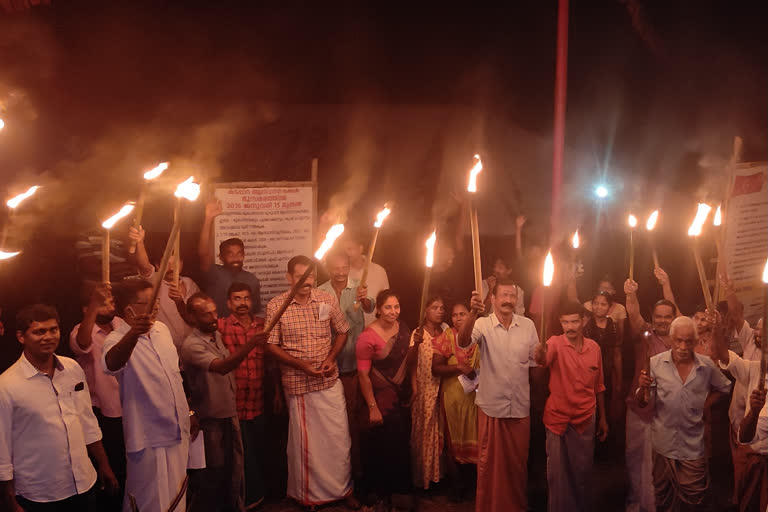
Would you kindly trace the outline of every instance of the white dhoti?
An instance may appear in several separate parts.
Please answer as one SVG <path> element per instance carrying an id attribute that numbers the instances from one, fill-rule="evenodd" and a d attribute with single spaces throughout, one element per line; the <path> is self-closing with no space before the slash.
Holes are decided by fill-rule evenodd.
<path id="1" fill-rule="evenodd" d="M 655 512 L 655 499 L 652 470 L 653 466 L 652 456 L 651 425 L 642 419 L 628 407 L 626 414 L 626 437 L 625 452 L 626 464 L 630 483 L 626 506 L 626 512 Z"/>
<path id="2" fill-rule="evenodd" d="M 350 448 L 351 444 L 342 382 L 338 379 L 333 386 L 327 389 L 299 395 L 289 395 L 287 399 L 289 414 L 289 426 L 287 452 L 288 470 L 287 495 L 304 505 L 318 505 L 343 499 L 352 492 Z"/>
<path id="3" fill-rule="evenodd" d="M 189 447 L 189 439 L 183 437 L 180 443 L 169 447 L 147 448 L 138 452 L 130 452 L 126 454 L 127 462 L 127 474 L 123 507 L 123 512 L 131 512 L 129 494 L 135 498 L 138 508 L 141 512 L 166 512 L 182 487 L 186 475 Z M 182 512 L 186 510 L 186 492 L 177 506 L 175 512 Z"/>

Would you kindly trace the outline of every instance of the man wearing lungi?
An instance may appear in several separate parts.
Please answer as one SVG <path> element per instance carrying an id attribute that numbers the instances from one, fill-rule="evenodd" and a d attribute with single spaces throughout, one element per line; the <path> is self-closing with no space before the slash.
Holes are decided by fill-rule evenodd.
<path id="1" fill-rule="evenodd" d="M 303 505 L 312 507 L 346 498 L 350 506 L 359 506 L 352 494 L 350 439 L 343 386 L 340 380 L 336 359 L 345 343 L 349 326 L 334 296 L 324 291 L 314 288 L 315 275 L 314 270 L 299 290 L 271 332 L 268 341 L 267 352 L 281 363 L 282 380 L 289 412 L 287 495 Z M 304 256 L 295 256 L 289 261 L 286 277 L 293 288 L 313 261 Z M 266 322 L 269 326 L 290 293 L 286 291 L 268 303 Z"/>
<path id="2" fill-rule="evenodd" d="M 708 458 L 705 452 L 703 414 L 705 401 L 710 392 L 729 393 L 732 383 L 722 374 L 709 357 L 695 353 L 693 349 L 697 342 L 698 335 L 694 321 L 688 317 L 677 317 L 670 326 L 672 349 L 652 357 L 650 361 L 650 375 L 643 369 L 635 397 L 641 408 L 649 407 L 654 411 L 651 430 L 653 450 L 653 480 L 657 511 L 707 510 L 710 505 Z M 711 324 L 718 320 L 712 316 Z"/>
<path id="3" fill-rule="evenodd" d="M 470 317 L 459 333 L 459 345 L 465 347 L 477 342 L 480 352 L 480 380 L 475 402 L 478 407 L 478 446 L 479 454 L 476 505 L 476 512 L 523 512 L 527 510 L 527 467 L 530 433 L 530 401 L 529 368 L 535 367 L 534 352 L 538 342 L 536 329 L 531 319 L 515 314 L 518 287 L 511 280 L 498 280 L 491 291 L 492 313 L 487 317 L 477 318 L 485 309 L 478 290 L 472 293 Z"/>

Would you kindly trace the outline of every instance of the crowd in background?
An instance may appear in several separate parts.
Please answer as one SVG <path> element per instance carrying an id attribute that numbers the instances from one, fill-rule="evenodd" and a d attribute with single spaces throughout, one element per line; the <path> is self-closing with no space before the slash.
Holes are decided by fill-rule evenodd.
<path id="1" fill-rule="evenodd" d="M 57 310 L 43 304 L 26 307 L 16 316 L 16 335 L 25 352 L 0 378 L 0 499 L 7 510 L 164 510 L 239 511 L 259 508 L 266 498 L 286 495 L 309 510 L 340 500 L 349 508 L 415 509 L 414 493 L 448 481 L 452 499 L 475 499 L 477 511 L 528 511 L 531 479 L 546 479 L 549 511 L 592 511 L 594 459 L 608 456 L 625 462 L 628 489 L 626 511 L 715 510 L 710 462 L 727 446 L 734 469 L 731 502 L 736 511 L 762 511 L 768 508 L 768 416 L 761 365 L 762 321 L 751 327 L 727 276 L 722 281 L 724 300 L 711 309 L 680 312 L 666 271 L 654 268 L 661 295 L 644 318 L 636 281 L 598 280 L 589 296 L 579 297 L 581 271 L 564 257 L 551 288 L 535 285 L 539 259 L 523 251 L 521 234 L 527 219 L 518 216 L 514 255 L 495 258 L 481 290 L 465 291 L 452 259 L 465 257 L 459 244 L 444 247 L 419 325 L 405 325 L 399 291 L 421 283 L 390 283 L 385 268 L 371 262 L 364 287 L 359 283 L 366 263 L 364 238 L 352 233 L 342 238 L 301 286 L 297 286 L 317 262 L 298 254 L 286 264 L 286 291 L 263 305 L 259 277 L 243 269 L 246 247 L 237 237 L 221 242 L 216 263 L 211 250 L 213 219 L 222 213 L 220 204 L 207 205 L 198 248 L 203 288 L 183 274 L 183 260 L 176 257 L 163 277 L 145 249 L 143 229 L 129 229 L 136 275 L 113 284 L 92 282 L 81 292 L 82 320 L 64 340 L 77 361 L 56 354 L 62 332 Z M 278 314 L 292 286 L 298 289 L 282 316 Z M 617 286 L 625 293 L 626 304 L 617 301 Z M 537 466 L 537 453 L 545 456 L 544 468 Z"/>

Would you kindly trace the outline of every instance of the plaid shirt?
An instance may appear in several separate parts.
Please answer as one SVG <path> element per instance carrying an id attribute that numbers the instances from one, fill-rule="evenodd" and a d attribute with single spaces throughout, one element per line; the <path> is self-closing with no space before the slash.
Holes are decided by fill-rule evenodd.
<path id="1" fill-rule="evenodd" d="M 264 346 L 257 346 L 235 370 L 236 394 L 236 404 L 238 419 L 243 420 L 249 420 L 262 415 L 264 408 L 263 386 L 264 374 Z M 247 329 L 240 323 L 233 313 L 227 317 L 218 319 L 218 329 L 221 334 L 223 343 L 232 354 L 251 337 L 255 334 L 262 331 L 264 327 L 264 319 L 259 317 L 253 317 L 253 321 Z"/>
<path id="2" fill-rule="evenodd" d="M 293 300 L 271 332 L 268 340 L 270 344 L 278 345 L 290 355 L 298 359 L 311 362 L 317 370 L 331 351 L 333 336 L 347 333 L 349 326 L 334 296 L 322 290 L 312 289 L 310 299 L 303 305 Z M 298 395 L 330 388 L 338 378 L 338 367 L 335 367 L 332 375 L 328 377 L 312 377 L 297 369 L 281 364 L 283 387 L 289 395 Z M 267 323 L 276 315 L 290 291 L 286 291 L 272 299 L 267 306 Z"/>

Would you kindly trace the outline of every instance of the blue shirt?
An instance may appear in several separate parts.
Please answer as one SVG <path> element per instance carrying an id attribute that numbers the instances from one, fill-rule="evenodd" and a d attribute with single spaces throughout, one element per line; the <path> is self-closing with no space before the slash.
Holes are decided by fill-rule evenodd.
<path id="1" fill-rule="evenodd" d="M 487 415 L 494 418 L 524 418 L 530 416 L 530 401 L 529 368 L 537 366 L 534 360 L 534 352 L 539 339 L 533 322 L 528 318 L 515 314 L 509 328 L 505 328 L 495 314 L 491 313 L 488 317 L 477 318 L 473 328 L 472 342 L 479 344 L 481 369 L 475 403 Z"/>
<path id="2" fill-rule="evenodd" d="M 230 311 L 227 306 L 228 294 L 229 287 L 234 283 L 239 282 L 250 285 L 252 293 L 252 303 L 251 314 L 257 314 L 262 311 L 262 307 L 260 293 L 260 283 L 258 278 L 253 274 L 241 268 L 234 273 L 222 265 L 214 264 L 209 269 L 207 275 L 207 286 L 206 291 L 216 304 L 218 316 L 224 318 L 230 315 Z"/>
<path id="3" fill-rule="evenodd" d="M 706 454 L 703 439 L 704 428 L 703 414 L 706 398 L 711 390 L 729 393 L 732 384 L 708 357 L 695 353 L 693 367 L 683 383 L 672 358 L 672 350 L 653 356 L 650 361 L 651 376 L 653 380 L 651 388 L 655 396 L 655 411 L 651 428 L 653 448 L 656 452 L 665 457 L 677 460 L 694 460 L 702 457 Z"/>
<path id="4" fill-rule="evenodd" d="M 373 313 L 375 299 L 368 297 L 371 307 L 369 310 L 365 310 L 362 304 L 355 311 L 355 304 L 359 280 L 348 278 L 347 284 L 341 293 L 339 303 L 340 308 L 344 313 L 349 325 L 349 331 L 347 331 L 347 338 L 344 346 L 337 357 L 337 364 L 341 373 L 356 371 L 356 343 L 359 336 L 365 328 L 365 320 L 364 313 Z M 321 290 L 325 291 L 339 299 L 332 285 L 330 280 L 317 287 Z"/>

